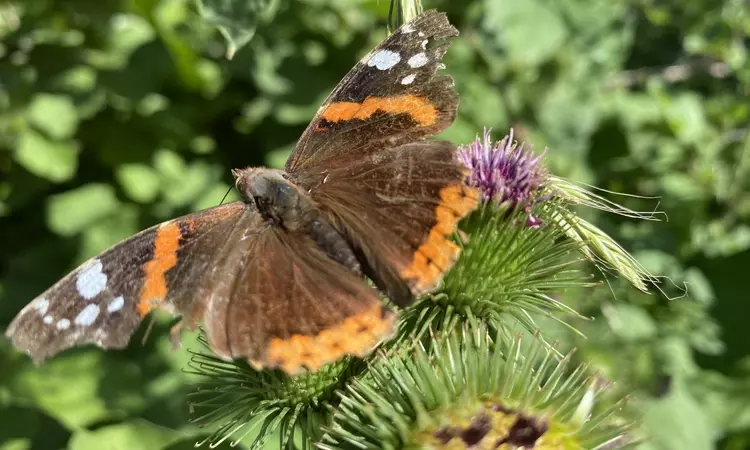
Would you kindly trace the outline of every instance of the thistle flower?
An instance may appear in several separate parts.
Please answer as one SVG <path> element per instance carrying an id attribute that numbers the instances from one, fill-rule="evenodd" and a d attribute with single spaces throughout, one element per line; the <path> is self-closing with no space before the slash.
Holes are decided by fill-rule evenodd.
<path id="1" fill-rule="evenodd" d="M 502 449 L 507 448 L 578 449 L 629 448 L 633 443 L 629 437 L 630 422 L 625 418 L 624 402 L 594 375 L 588 374 L 584 367 L 569 367 L 571 359 L 567 357 L 559 361 L 539 341 L 508 337 L 498 332 L 493 338 L 484 325 L 466 324 L 449 334 L 439 333 L 431 349 L 419 348 L 410 354 L 394 355 L 373 363 L 367 378 L 354 380 L 341 395 L 341 400 L 323 437 L 317 445 L 321 450 L 422 448 L 427 449 Z"/>
<path id="2" fill-rule="evenodd" d="M 484 202 L 507 207 L 510 212 L 518 208 L 527 211 L 527 225 L 534 227 L 539 226 L 539 219 L 530 213 L 531 207 L 543 198 L 542 193 L 545 187 L 546 174 L 541 164 L 544 152 L 537 157 L 525 143 L 517 144 L 513 139 L 513 130 L 497 143 L 492 143 L 490 130 L 485 129 L 483 139 L 478 138 L 471 144 L 459 146 L 459 158 L 471 171 L 467 183 L 480 189 Z"/>

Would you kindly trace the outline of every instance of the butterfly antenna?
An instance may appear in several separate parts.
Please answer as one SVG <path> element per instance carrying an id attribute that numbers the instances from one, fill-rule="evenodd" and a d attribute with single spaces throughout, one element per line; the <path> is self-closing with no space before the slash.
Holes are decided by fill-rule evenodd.
<path id="1" fill-rule="evenodd" d="M 147 342 L 148 337 L 153 329 L 155 322 L 155 316 L 151 315 L 149 321 L 147 328 L 141 341 L 141 345 L 144 346 L 146 345 L 146 340 Z"/>
<path id="2" fill-rule="evenodd" d="M 220 205 L 223 204 L 230 192 L 231 192 L 232 188 L 233 187 L 230 187 L 225 194 L 222 199 L 220 203 Z"/>

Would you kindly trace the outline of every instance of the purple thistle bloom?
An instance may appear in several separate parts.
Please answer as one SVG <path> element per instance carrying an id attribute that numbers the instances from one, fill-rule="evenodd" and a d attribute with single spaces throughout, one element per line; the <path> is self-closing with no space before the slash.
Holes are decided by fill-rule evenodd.
<path id="1" fill-rule="evenodd" d="M 490 135 L 490 130 L 484 129 L 484 140 L 477 139 L 470 144 L 459 146 L 459 160 L 472 170 L 466 183 L 481 190 L 482 200 L 486 203 L 493 202 L 497 205 L 507 205 L 509 212 L 522 207 L 528 214 L 526 226 L 536 227 L 540 225 L 540 220 L 530 214 L 530 210 L 533 205 L 544 198 L 540 197 L 544 186 L 546 173 L 540 164 L 545 152 L 537 156 L 523 142 L 519 145 L 513 142 L 513 130 L 500 141 L 493 145 Z"/>

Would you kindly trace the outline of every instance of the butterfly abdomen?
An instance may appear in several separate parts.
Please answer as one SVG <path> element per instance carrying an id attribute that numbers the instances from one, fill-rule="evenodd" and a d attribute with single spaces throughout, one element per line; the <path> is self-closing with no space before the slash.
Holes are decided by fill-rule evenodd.
<path id="1" fill-rule="evenodd" d="M 309 222 L 306 232 L 316 243 L 319 249 L 326 253 L 327 256 L 356 273 L 362 275 L 362 269 L 359 261 L 353 249 L 348 242 L 337 230 L 321 217 Z"/>

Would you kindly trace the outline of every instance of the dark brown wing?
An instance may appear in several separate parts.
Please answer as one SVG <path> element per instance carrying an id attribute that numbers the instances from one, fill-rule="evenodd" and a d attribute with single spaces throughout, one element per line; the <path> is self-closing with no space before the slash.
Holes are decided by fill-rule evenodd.
<path id="1" fill-rule="evenodd" d="M 243 227 L 249 231 L 234 252 L 226 252 L 222 267 L 234 267 L 237 273 L 218 278 L 212 289 L 204 321 L 209 343 L 217 354 L 227 359 L 246 358 L 256 367 L 278 367 L 290 374 L 296 374 L 304 367 L 314 370 L 347 354 L 362 356 L 370 352 L 377 343 L 392 334 L 396 316 L 384 307 L 376 290 L 368 286 L 363 279 L 328 257 L 305 234 L 293 234 L 264 224 L 259 215 L 245 215 Z"/>
<path id="2" fill-rule="evenodd" d="M 321 107 L 299 140 L 286 165 L 287 173 L 321 172 L 331 165 L 343 165 L 357 160 L 379 150 L 415 141 L 440 132 L 454 121 L 458 101 L 450 76 L 434 76 L 449 43 L 445 39 L 458 35 L 457 30 L 449 24 L 445 14 L 431 10 L 423 13 L 398 29 L 357 64 L 338 85 Z"/>
<path id="3" fill-rule="evenodd" d="M 215 268 L 214 263 L 222 248 L 226 247 L 238 221 L 248 206 L 242 202 L 235 202 L 187 215 L 147 229 L 105 251 L 83 264 L 40 295 L 21 310 L 5 332 L 17 349 L 27 352 L 35 361 L 40 361 L 70 347 L 91 343 L 104 348 L 124 348 L 143 317 L 156 307 L 186 316 L 193 327 L 201 315 L 205 293 L 203 289 Z"/>
<path id="4" fill-rule="evenodd" d="M 479 192 L 463 184 L 467 169 L 455 159 L 456 147 L 450 143 L 439 141 L 422 141 L 374 153 L 346 166 L 330 169 L 321 176 L 302 179 L 301 184 L 309 188 L 311 196 L 321 209 L 329 215 L 334 223 L 362 253 L 367 262 L 364 272 L 397 304 L 408 304 L 412 297 L 434 290 L 444 275 L 452 266 L 459 254 L 459 246 L 449 240 L 459 221 L 478 206 Z"/>

